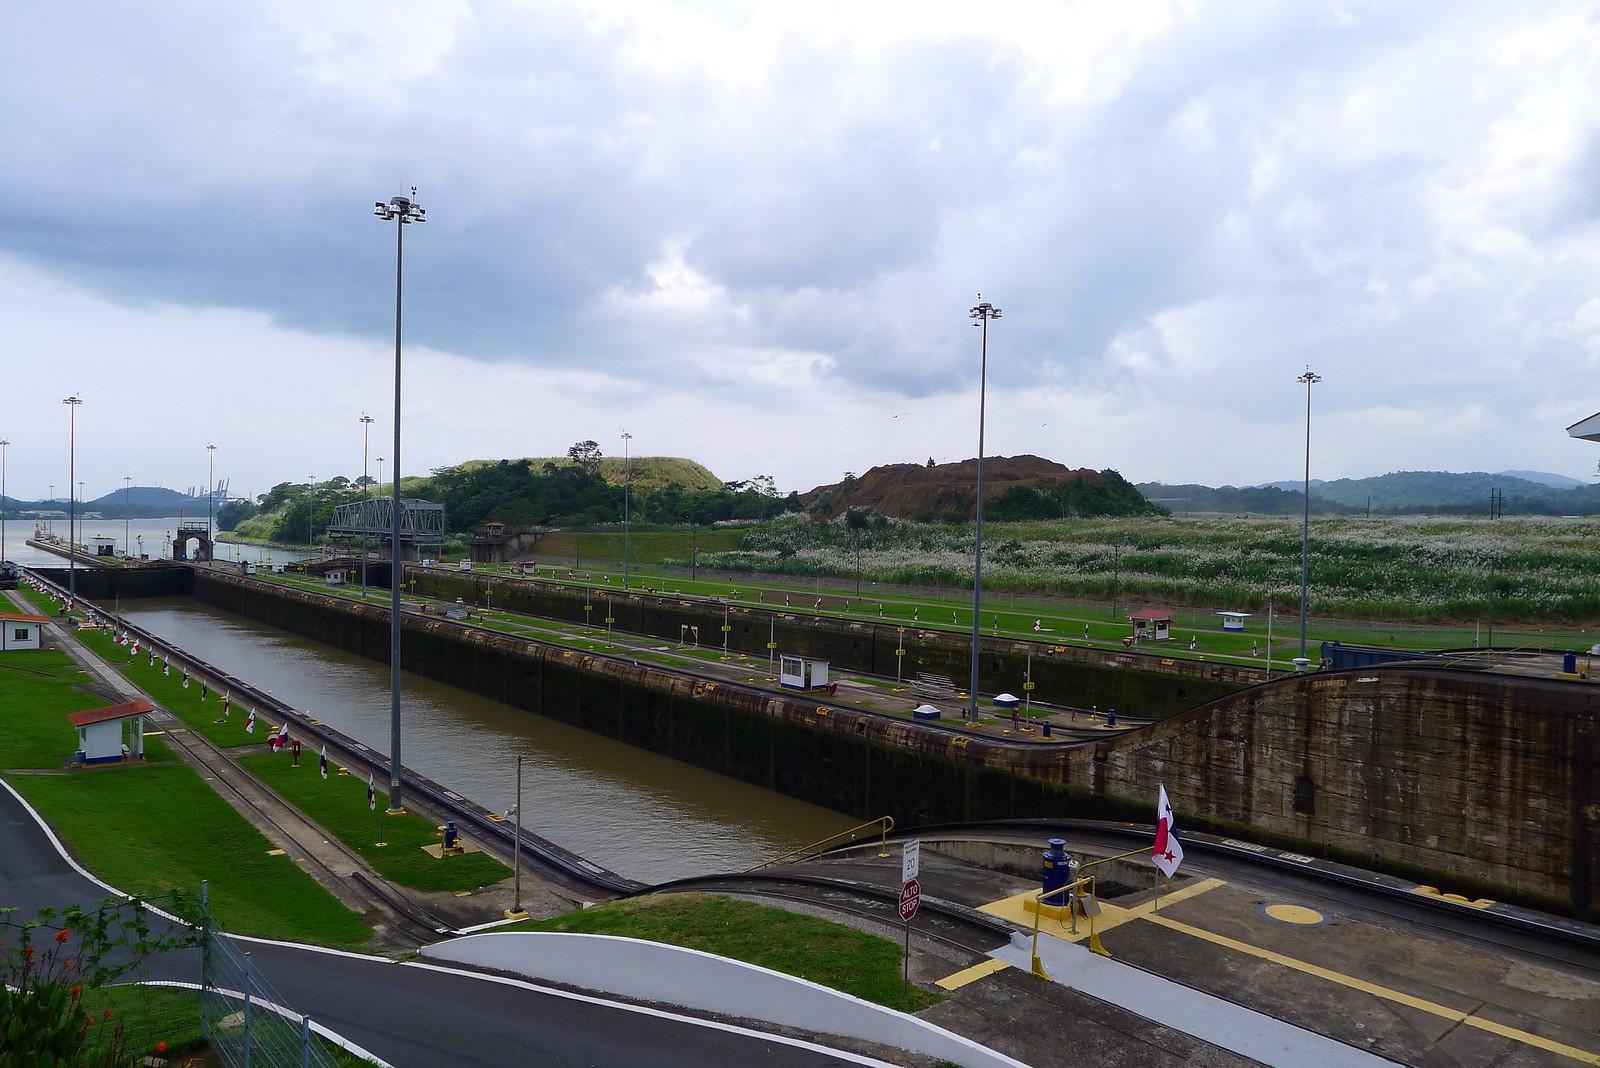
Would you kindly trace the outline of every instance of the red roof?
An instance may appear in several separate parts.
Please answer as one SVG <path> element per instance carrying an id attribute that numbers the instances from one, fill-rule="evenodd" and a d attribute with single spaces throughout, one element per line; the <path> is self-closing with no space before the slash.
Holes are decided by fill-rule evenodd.
<path id="1" fill-rule="evenodd" d="M 15 621 L 36 622 L 41 624 L 49 622 L 48 617 L 33 614 L 5 612 L 0 612 L 0 619 Z"/>
<path id="2" fill-rule="evenodd" d="M 1129 620 L 1171 620 L 1171 610 L 1153 608 L 1145 608 L 1129 615 Z"/>
<path id="3" fill-rule="evenodd" d="M 68 715 L 69 722 L 76 727 L 82 727 L 95 723 L 127 718 L 137 715 L 154 711 L 154 706 L 144 700 L 136 700 L 78 712 Z"/>

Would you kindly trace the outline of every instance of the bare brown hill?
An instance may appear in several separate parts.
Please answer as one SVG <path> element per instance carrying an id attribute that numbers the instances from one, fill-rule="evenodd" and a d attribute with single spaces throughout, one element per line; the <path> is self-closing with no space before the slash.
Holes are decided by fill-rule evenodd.
<path id="1" fill-rule="evenodd" d="M 831 518 L 859 505 L 894 518 L 952 520 L 974 518 L 978 461 L 970 459 L 956 463 L 939 465 L 895 464 L 876 467 L 855 479 L 818 488 L 801 497 L 808 504 L 817 503 L 819 514 Z M 983 466 L 985 513 L 1000 499 L 1016 500 L 1018 490 L 1036 491 L 1027 495 L 1036 500 L 1060 497 L 1074 514 L 1126 514 L 1154 510 L 1142 495 L 1116 473 L 1076 469 L 1032 455 L 1012 457 L 985 457 Z M 1090 501 L 1104 501 L 1104 507 L 1083 507 Z"/>

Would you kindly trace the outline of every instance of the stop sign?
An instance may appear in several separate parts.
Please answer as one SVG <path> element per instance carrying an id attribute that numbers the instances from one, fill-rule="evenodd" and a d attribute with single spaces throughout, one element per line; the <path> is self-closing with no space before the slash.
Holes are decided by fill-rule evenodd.
<path id="1" fill-rule="evenodd" d="M 920 884 L 916 878 L 911 878 L 904 884 L 899 900 L 899 912 L 903 919 L 908 922 L 916 915 L 920 904 Z"/>

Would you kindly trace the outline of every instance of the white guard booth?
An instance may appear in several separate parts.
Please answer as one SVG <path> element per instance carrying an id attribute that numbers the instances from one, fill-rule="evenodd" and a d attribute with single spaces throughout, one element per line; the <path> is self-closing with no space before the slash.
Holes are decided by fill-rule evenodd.
<path id="1" fill-rule="evenodd" d="M 143 699 L 70 714 L 69 722 L 78 729 L 78 750 L 74 758 L 76 763 L 88 765 L 122 761 L 126 759 L 143 760 L 144 718 L 153 711 L 153 706 Z M 124 722 L 129 724 L 128 740 L 124 751 Z"/>
<path id="2" fill-rule="evenodd" d="M 805 691 L 826 688 L 828 684 L 828 661 L 796 656 L 780 656 L 780 687 Z"/>
<path id="3" fill-rule="evenodd" d="M 39 650 L 42 644 L 42 627 L 48 620 L 43 616 L 31 614 L 0 612 L 0 650 L 6 651 L 17 650 Z"/>
<path id="4" fill-rule="evenodd" d="M 1217 611 L 1217 615 L 1222 618 L 1222 627 L 1225 632 L 1242 632 L 1245 628 L 1245 620 L 1250 617 L 1251 613 L 1232 611 Z"/>

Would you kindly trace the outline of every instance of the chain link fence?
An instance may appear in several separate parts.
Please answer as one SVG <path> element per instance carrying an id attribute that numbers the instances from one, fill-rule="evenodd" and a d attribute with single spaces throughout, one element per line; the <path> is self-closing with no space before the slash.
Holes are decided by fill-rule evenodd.
<path id="1" fill-rule="evenodd" d="M 293 1010 L 279 993 L 252 967 L 250 955 L 228 938 L 206 908 L 202 891 L 201 986 L 199 1012 L 201 1034 L 228 1068 L 335 1068 L 336 1062 L 312 1031 L 310 1018 Z"/>

